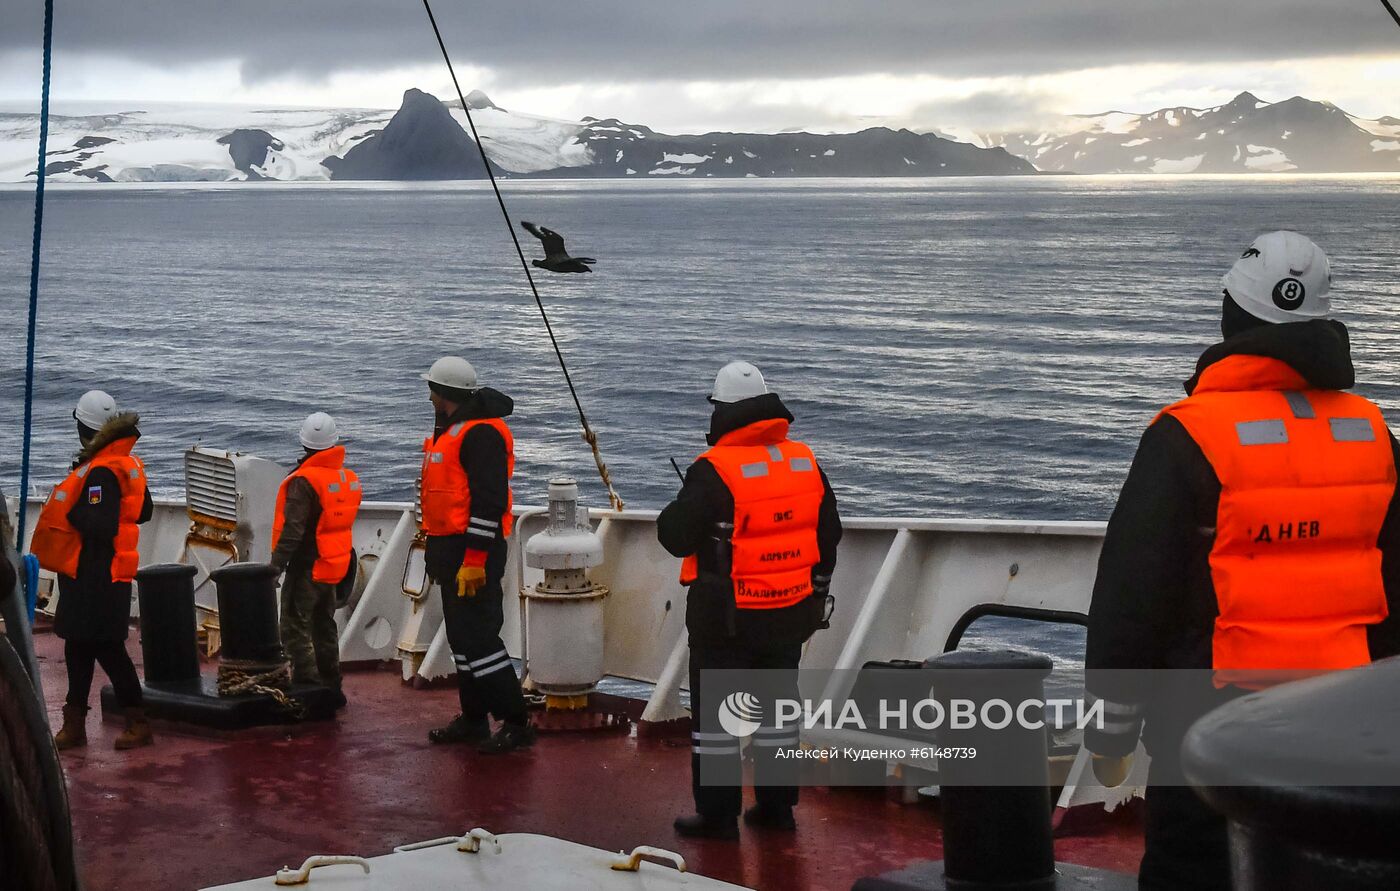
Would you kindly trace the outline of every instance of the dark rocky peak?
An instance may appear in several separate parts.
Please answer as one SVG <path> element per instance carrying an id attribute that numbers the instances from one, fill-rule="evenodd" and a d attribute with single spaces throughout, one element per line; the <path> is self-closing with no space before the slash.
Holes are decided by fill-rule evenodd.
<path id="1" fill-rule="evenodd" d="M 492 102 L 492 101 L 483 91 L 476 89 L 467 94 L 465 98 L 467 106 L 472 109 L 491 109 L 504 110 Z"/>
<path id="2" fill-rule="evenodd" d="M 1249 112 L 1254 110 L 1264 103 L 1250 92 L 1246 91 L 1241 93 L 1225 105 L 1221 107 L 1221 111 L 1226 111 L 1238 113 Z"/>
<path id="3" fill-rule="evenodd" d="M 227 146 L 235 167 L 246 175 L 248 179 L 264 179 L 263 175 L 253 168 L 265 166 L 270 151 L 281 151 L 285 145 L 265 130 L 257 129 L 238 129 L 216 140 L 219 144 Z"/>
<path id="4" fill-rule="evenodd" d="M 380 133 L 359 142 L 342 157 L 329 157 L 321 163 L 331 171 L 332 179 L 373 180 L 451 180 L 483 178 L 485 173 L 475 144 L 453 117 L 447 106 L 434 96 L 416 89 L 405 91 L 403 105 Z"/>

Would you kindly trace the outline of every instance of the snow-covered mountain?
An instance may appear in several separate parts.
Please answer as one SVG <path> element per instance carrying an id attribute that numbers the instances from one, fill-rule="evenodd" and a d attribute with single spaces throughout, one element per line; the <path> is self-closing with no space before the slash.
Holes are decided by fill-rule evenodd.
<path id="1" fill-rule="evenodd" d="M 953 133 L 983 147 L 1004 147 L 1011 153 L 1027 159 L 1043 172 L 1092 174 L 1113 173 L 1315 173 L 1400 171 L 1400 120 L 1391 117 L 1369 120 L 1352 116 L 1333 105 L 1299 97 L 1268 104 L 1246 91 L 1225 105 L 1203 109 L 1183 107 L 1167 108 L 1144 114 L 1116 112 L 1071 117 L 1041 132 Z"/>
<path id="2" fill-rule="evenodd" d="M 249 109 L 158 104 L 139 109 L 81 109 L 85 113 L 51 115 L 47 172 L 51 181 L 223 181 L 248 179 L 327 180 L 333 176 L 325 160 L 342 158 L 368 138 L 381 134 L 397 113 L 392 109 Z M 589 163 L 583 145 L 570 145 L 585 123 L 508 113 L 494 106 L 482 93 L 474 92 L 468 99 L 494 162 L 509 172 L 525 173 Z M 0 112 L 0 181 L 19 181 L 32 176 L 38 131 L 38 115 Z M 449 113 L 465 128 L 465 114 L 457 107 Z"/>
<path id="3" fill-rule="evenodd" d="M 1069 117 L 1038 132 L 973 132 L 954 129 L 928 135 L 878 126 L 845 135 L 812 133 L 671 135 L 612 118 L 558 119 L 501 108 L 478 90 L 466 98 L 492 163 L 507 175 L 537 177 L 617 177 L 922 176 L 1051 173 L 1196 173 L 1400 171 L 1400 118 L 1360 119 L 1328 103 L 1298 97 L 1269 104 L 1246 92 L 1216 108 L 1167 108 L 1144 114 L 1117 112 Z M 472 179 L 484 175 L 459 102 L 445 103 L 419 90 L 409 90 L 400 109 L 250 109 L 157 105 L 136 109 L 101 108 L 71 109 L 52 117 L 47 172 L 54 181 L 189 181 L 375 179 Z M 0 182 L 32 178 L 37 115 L 0 112 Z"/>
<path id="4" fill-rule="evenodd" d="M 53 181 L 222 181 L 252 176 L 279 179 L 325 179 L 328 175 L 319 162 L 328 155 L 342 153 L 359 140 L 383 127 L 393 113 L 380 110 L 244 109 L 174 105 L 154 105 L 146 108 L 116 109 L 79 109 L 80 113 L 51 115 L 47 172 Z M 33 174 L 39 120 L 35 114 L 0 113 L 0 181 L 20 181 Z M 255 154 L 251 146 L 260 132 L 275 142 L 258 162 L 241 171 L 233 156 Z"/>
<path id="5" fill-rule="evenodd" d="M 54 181 L 184 181 L 374 179 L 469 179 L 484 176 L 459 103 L 446 104 L 419 90 L 408 90 L 400 110 L 336 109 L 327 110 L 199 108 L 161 105 L 139 110 L 108 110 L 51 116 L 47 173 Z M 925 176 L 1035 173 L 1032 165 L 998 148 L 982 148 L 912 131 L 874 128 L 851 134 L 710 134 L 677 137 L 613 119 L 562 120 L 502 109 L 477 90 L 466 99 L 491 161 L 508 175 L 560 177 L 707 176 Z M 39 122 L 34 114 L 0 113 L 0 181 L 19 181 L 31 176 Z"/>

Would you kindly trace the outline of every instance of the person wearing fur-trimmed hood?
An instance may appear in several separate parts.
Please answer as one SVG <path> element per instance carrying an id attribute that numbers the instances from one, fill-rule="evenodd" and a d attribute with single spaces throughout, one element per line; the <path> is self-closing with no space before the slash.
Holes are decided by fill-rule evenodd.
<path id="1" fill-rule="evenodd" d="M 74 412 L 81 449 L 68 476 L 52 491 L 39 516 L 30 549 L 44 568 L 57 573 L 59 594 L 53 630 L 64 642 L 69 688 L 63 711 L 65 723 L 54 739 L 59 750 L 86 745 L 85 717 L 96 663 L 108 674 L 127 723 L 114 745 L 121 750 L 152 743 L 152 732 L 144 714 L 141 684 L 126 648 L 132 587 L 138 563 L 139 524 L 149 521 L 153 508 L 143 465 L 131 452 L 140 435 L 137 414 L 119 412 L 113 398 L 98 390 L 83 394 Z"/>

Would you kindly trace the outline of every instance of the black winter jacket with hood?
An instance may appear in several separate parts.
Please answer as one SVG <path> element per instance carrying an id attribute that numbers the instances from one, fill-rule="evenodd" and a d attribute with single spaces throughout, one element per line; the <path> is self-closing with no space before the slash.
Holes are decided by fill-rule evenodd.
<path id="1" fill-rule="evenodd" d="M 1181 735 L 1198 714 L 1177 709 L 1173 704 L 1201 698 L 1119 687 L 1126 679 L 1109 675 L 1096 681 L 1094 669 L 1209 669 L 1212 664 L 1212 641 L 1218 609 L 1209 563 L 1221 491 L 1221 484 L 1205 455 L 1178 419 L 1163 414 L 1144 433 L 1107 528 L 1089 614 L 1086 659 L 1091 692 L 1118 704 L 1137 705 L 1147 724 L 1144 739 L 1150 749 L 1179 745 Z M 1347 332 L 1342 324 L 1328 319 L 1255 327 L 1208 348 L 1198 360 L 1196 373 L 1184 386 L 1192 394 L 1205 368 L 1234 354 L 1260 356 L 1286 362 L 1317 389 L 1348 390 L 1355 382 Z M 1390 617 L 1368 629 L 1368 640 L 1373 660 L 1400 653 L 1400 498 L 1393 498 L 1378 540 Z M 1104 755 L 1128 754 L 1137 743 L 1137 725 L 1117 734 L 1088 733 L 1090 749 Z M 1400 451 L 1392 435 L 1392 445 L 1400 465 Z M 1227 689 L 1219 694 L 1221 699 L 1236 695 Z"/>
<path id="2" fill-rule="evenodd" d="M 460 459 L 469 481 L 471 500 L 471 519 L 497 524 L 509 504 L 509 467 L 505 440 L 497 430 L 488 425 L 476 425 L 462 439 Z M 493 535 L 469 532 L 447 536 L 428 536 L 425 557 L 428 575 L 442 583 L 452 585 L 469 552 L 474 552 L 476 565 L 484 565 L 487 551 L 503 544 L 504 539 L 499 530 Z M 454 424 L 470 420 L 508 417 L 513 411 L 513 400 L 494 388 L 479 388 L 450 418 L 438 419 L 433 435 L 434 439 Z M 488 584 L 498 583 L 500 579 L 488 579 Z"/>
<path id="3" fill-rule="evenodd" d="M 66 517 L 82 539 L 76 578 L 59 577 L 59 597 L 54 626 L 55 633 L 62 639 L 88 642 L 125 640 L 128 635 L 132 582 L 114 582 L 111 577 L 111 566 L 115 553 L 114 543 L 119 524 L 121 489 L 116 475 L 108 468 L 93 468 L 83 484 L 84 497 L 78 498 Z M 89 461 L 102 448 L 126 438 L 139 439 L 138 414 L 118 414 L 107 422 L 81 450 L 73 467 Z M 154 512 L 151 496 L 147 489 L 138 523 L 146 523 Z M 101 493 L 89 493 L 96 487 Z"/>
<path id="4" fill-rule="evenodd" d="M 687 599 L 687 625 L 692 645 L 782 646 L 806 640 L 820 623 L 825 598 L 813 595 L 790 607 L 767 610 L 734 610 L 733 584 L 726 566 L 718 572 L 710 543 L 716 522 L 733 522 L 734 499 L 713 465 L 702 457 L 688 468 L 680 494 L 659 515 L 657 525 L 659 543 L 675 557 L 698 556 L 699 578 L 690 587 Z M 794 420 L 777 395 L 771 393 L 734 403 L 715 403 L 707 441 L 712 445 L 729 432 L 763 421 L 773 419 Z M 843 534 L 836 499 L 825 473 L 821 473 L 825 493 L 820 508 L 817 536 L 820 556 L 812 575 L 829 579 L 835 566 L 837 546 Z M 731 614 L 734 622 L 734 636 L 728 632 Z"/>

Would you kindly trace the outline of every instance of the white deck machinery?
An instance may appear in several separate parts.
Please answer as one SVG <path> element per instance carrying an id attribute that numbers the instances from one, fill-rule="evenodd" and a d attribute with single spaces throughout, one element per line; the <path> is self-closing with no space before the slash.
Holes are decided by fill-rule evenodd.
<path id="1" fill-rule="evenodd" d="M 543 730 L 596 729 L 627 727 L 626 717 L 594 701 L 598 682 L 604 677 L 605 602 L 609 589 L 590 580 L 588 570 L 604 562 L 603 542 L 591 527 L 588 510 L 580 506 L 577 482 L 570 478 L 555 478 L 548 485 L 548 528 L 525 541 L 523 548 L 526 566 L 544 571 L 544 579 L 532 587 L 521 586 L 522 658 L 526 691 L 544 697 L 545 713 L 536 720 Z"/>
<path id="2" fill-rule="evenodd" d="M 287 472 L 285 468 L 269 460 L 237 452 L 194 445 L 186 452 L 184 465 L 187 512 L 190 525 L 177 561 L 195 566 L 195 601 L 200 628 L 205 634 L 206 652 L 212 654 L 220 645 L 218 604 L 211 572 L 227 564 L 241 562 L 266 562 L 271 556 L 271 529 L 276 493 Z"/>

